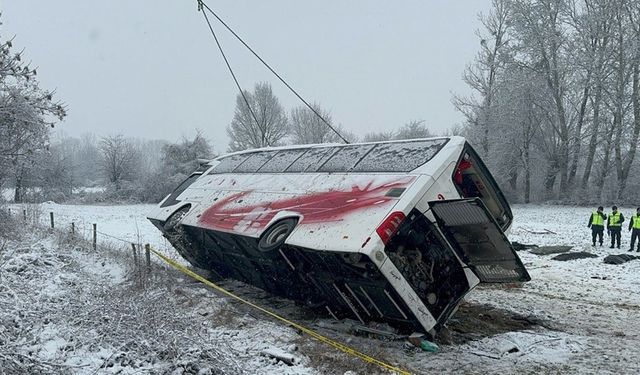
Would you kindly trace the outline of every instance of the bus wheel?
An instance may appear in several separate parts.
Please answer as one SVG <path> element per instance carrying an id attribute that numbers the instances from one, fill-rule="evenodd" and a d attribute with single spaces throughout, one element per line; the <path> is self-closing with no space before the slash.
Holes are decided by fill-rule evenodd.
<path id="1" fill-rule="evenodd" d="M 190 205 L 186 205 L 175 212 L 170 216 L 164 224 L 163 228 L 166 233 L 170 235 L 175 235 L 180 234 L 179 225 L 180 221 L 186 216 L 191 207 Z"/>
<path id="2" fill-rule="evenodd" d="M 289 218 L 280 221 L 273 225 L 264 232 L 259 241 L 258 246 L 258 250 L 265 252 L 274 250 L 280 247 L 291 233 L 297 223 L 298 219 Z"/>

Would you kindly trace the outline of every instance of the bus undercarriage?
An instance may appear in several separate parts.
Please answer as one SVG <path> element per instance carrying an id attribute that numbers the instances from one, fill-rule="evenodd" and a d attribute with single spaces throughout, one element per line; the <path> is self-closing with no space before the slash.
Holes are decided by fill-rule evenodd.
<path id="1" fill-rule="evenodd" d="M 258 287 L 273 294 L 296 301 L 308 307 L 319 308 L 322 312 L 338 319 L 349 318 L 365 323 L 369 321 L 383 321 L 406 332 L 424 329 L 412 311 L 417 306 L 407 306 L 405 300 L 370 258 L 364 254 L 315 250 L 286 244 L 268 251 L 261 250 L 259 239 L 192 226 L 172 226 L 157 220 L 152 220 L 183 257 L 199 268 L 212 271 L 221 277 L 239 280 Z M 461 256 L 470 261 L 469 255 L 474 256 L 472 247 L 467 243 L 457 244 L 454 252 L 450 244 L 453 237 L 472 236 L 476 222 L 466 223 L 467 229 L 454 223 L 446 224 L 449 231 L 444 231 L 415 208 L 406 218 L 385 247 L 385 253 L 400 274 L 391 277 L 402 277 L 421 301 L 419 308 L 427 308 L 429 313 L 437 322 L 431 334 L 442 327 L 471 287 L 460 260 Z M 506 261 L 510 279 L 524 281 L 529 277 L 519 263 L 515 263 L 512 256 Z M 492 252 L 485 246 L 480 257 L 472 260 L 481 268 L 485 258 L 487 264 L 495 264 L 499 257 L 488 255 Z M 437 221 L 451 220 L 442 208 L 436 206 L 442 216 Z"/>

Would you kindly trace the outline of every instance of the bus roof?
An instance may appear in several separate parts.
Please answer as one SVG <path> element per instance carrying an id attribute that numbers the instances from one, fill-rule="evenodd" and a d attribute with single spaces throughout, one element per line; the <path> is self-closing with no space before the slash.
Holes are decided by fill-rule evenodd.
<path id="1" fill-rule="evenodd" d="M 451 140 L 464 141 L 463 137 L 436 137 L 418 139 L 346 144 L 318 144 L 271 147 L 241 151 L 221 156 L 213 160 L 220 162 L 208 173 L 277 173 L 342 172 L 409 172 L 425 164 L 434 156 Z"/>

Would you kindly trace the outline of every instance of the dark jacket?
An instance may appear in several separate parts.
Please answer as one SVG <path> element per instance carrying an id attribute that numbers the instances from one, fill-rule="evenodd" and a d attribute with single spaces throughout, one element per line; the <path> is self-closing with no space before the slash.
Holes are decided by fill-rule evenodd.
<path id="1" fill-rule="evenodd" d="M 633 215 L 631 219 L 629 222 L 628 228 L 630 231 L 633 227 L 634 222 L 633 217 Z"/>
<path id="2" fill-rule="evenodd" d="M 603 219 L 603 223 L 606 222 L 607 218 L 607 215 L 602 212 L 598 212 L 602 218 Z M 588 226 L 588 227 L 592 227 L 593 215 L 592 213 L 589 217 Z M 600 226 L 601 225 L 596 225 L 593 227 L 604 227 L 604 225 Z"/>

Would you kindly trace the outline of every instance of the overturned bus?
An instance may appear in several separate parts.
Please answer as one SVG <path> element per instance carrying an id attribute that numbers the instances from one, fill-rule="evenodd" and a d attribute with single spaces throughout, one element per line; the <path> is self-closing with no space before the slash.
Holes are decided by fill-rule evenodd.
<path id="1" fill-rule="evenodd" d="M 204 164 L 162 201 L 149 217 L 182 256 L 194 266 L 254 285 L 271 293 L 317 307 L 336 318 L 351 318 L 362 322 L 377 320 L 408 330 L 418 330 L 435 334 L 446 322 L 469 291 L 480 283 L 525 282 L 531 278 L 505 235 L 513 219 L 509 205 L 488 170 L 469 144 L 461 137 L 436 138 L 338 145 L 308 145 L 250 150 L 224 155 Z"/>

